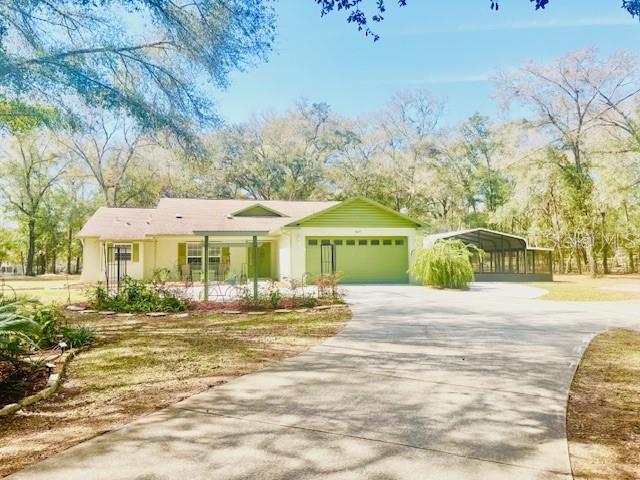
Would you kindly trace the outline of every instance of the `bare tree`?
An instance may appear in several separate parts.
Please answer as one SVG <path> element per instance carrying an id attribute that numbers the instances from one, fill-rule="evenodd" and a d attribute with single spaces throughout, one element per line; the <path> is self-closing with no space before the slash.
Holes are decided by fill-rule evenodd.
<path id="1" fill-rule="evenodd" d="M 145 134 L 138 124 L 125 117 L 116 118 L 103 111 L 86 116 L 92 118 L 83 130 L 61 138 L 61 142 L 72 152 L 73 156 L 84 164 L 100 189 L 104 204 L 110 207 L 119 207 L 142 203 L 149 194 L 148 189 L 151 185 L 147 176 L 142 175 L 132 181 L 132 172 L 142 174 L 143 165 L 149 165 L 146 156 L 157 143 Z"/>

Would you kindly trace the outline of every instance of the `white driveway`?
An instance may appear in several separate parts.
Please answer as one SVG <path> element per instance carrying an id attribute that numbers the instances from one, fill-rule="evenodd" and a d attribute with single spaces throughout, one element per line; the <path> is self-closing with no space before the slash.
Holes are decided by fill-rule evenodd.
<path id="1" fill-rule="evenodd" d="M 271 369 L 251 374 L 190 398 L 170 408 L 141 419 L 120 430 L 93 439 L 11 477 L 15 479 L 148 479 L 483 479 L 571 479 L 565 434 L 565 403 L 572 376 L 583 349 L 594 334 L 612 326 L 640 327 L 640 302 L 572 304 L 534 300 L 540 292 L 525 286 L 477 285 L 469 292 L 436 291 L 411 286 L 350 286 L 349 295 L 355 317 L 340 335 Z"/>

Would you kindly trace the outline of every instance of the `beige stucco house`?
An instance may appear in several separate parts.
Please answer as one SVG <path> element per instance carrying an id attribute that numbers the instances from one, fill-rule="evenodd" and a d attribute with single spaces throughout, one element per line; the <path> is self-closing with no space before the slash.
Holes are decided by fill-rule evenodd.
<path id="1" fill-rule="evenodd" d="M 368 199 L 358 198 L 341 202 L 174 199 L 164 198 L 153 209 L 121 208 L 100 208 L 87 222 L 79 234 L 84 247 L 82 281 L 87 282 L 104 281 L 114 270 L 114 263 L 131 278 L 150 279 L 158 269 L 167 269 L 175 279 L 192 278 L 195 282 L 201 279 L 205 270 L 203 260 L 205 249 L 208 257 L 207 271 L 210 280 L 227 280 L 231 278 L 252 277 L 256 263 L 258 277 L 282 280 L 312 278 L 320 273 L 342 272 L 346 283 L 406 283 L 410 281 L 408 273 L 411 251 L 422 242 L 418 238 L 422 225 L 414 220 Z"/>

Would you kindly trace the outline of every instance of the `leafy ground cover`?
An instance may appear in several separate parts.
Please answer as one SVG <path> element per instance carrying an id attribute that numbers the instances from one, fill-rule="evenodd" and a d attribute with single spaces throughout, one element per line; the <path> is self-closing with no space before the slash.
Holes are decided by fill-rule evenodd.
<path id="1" fill-rule="evenodd" d="M 587 275 L 555 275 L 553 283 L 536 283 L 531 285 L 548 291 L 549 293 L 541 297 L 542 300 L 561 301 L 613 301 L 640 300 L 640 275 L 610 275 L 594 278 Z"/>
<path id="2" fill-rule="evenodd" d="M 234 377 L 263 368 L 304 350 L 341 330 L 351 315 L 346 307 L 335 307 L 330 310 L 258 315 L 227 315 L 211 312 L 192 313 L 186 318 L 165 317 L 153 318 L 143 316 L 121 317 L 90 314 L 70 314 L 70 322 L 92 326 L 97 334 L 96 342 L 91 349 L 82 353 L 70 364 L 65 382 L 56 396 L 0 422 L 0 476 L 6 475 L 101 433 L 117 428 L 140 416 L 174 403 L 193 394 L 225 382 Z"/>
<path id="3" fill-rule="evenodd" d="M 624 330 L 613 330 L 597 336 L 587 349 L 574 378 L 569 399 L 567 427 L 572 466 L 575 478 L 587 480 L 630 480 L 640 478 L 640 332 Z"/>

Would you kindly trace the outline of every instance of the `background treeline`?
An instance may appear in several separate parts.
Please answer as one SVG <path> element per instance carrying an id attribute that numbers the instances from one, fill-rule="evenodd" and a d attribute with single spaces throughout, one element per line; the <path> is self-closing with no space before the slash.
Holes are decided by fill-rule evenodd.
<path id="1" fill-rule="evenodd" d="M 51 122 L 9 127 L 3 136 L 0 160 L 0 194 L 5 217 L 0 243 L 0 261 L 22 264 L 27 273 L 78 269 L 81 247 L 75 236 L 88 216 L 100 205 L 115 207 L 153 207 L 162 196 L 218 198 L 241 197 L 260 199 L 339 199 L 363 195 L 424 221 L 434 231 L 484 226 L 524 235 L 535 245 L 554 247 L 557 272 L 637 272 L 640 261 L 640 84 L 636 59 L 624 50 L 604 59 L 591 49 L 572 53 L 546 65 L 533 64 L 495 76 L 495 98 L 508 114 L 503 121 L 476 114 L 454 128 L 441 124 L 446 105 L 423 90 L 396 94 L 384 108 L 357 118 L 346 118 L 333 113 L 328 104 L 300 101 L 287 112 L 261 114 L 248 122 L 201 133 L 198 148 L 186 147 L 174 138 L 149 131 L 127 115 L 93 109 L 75 115 L 73 122 Z"/>

